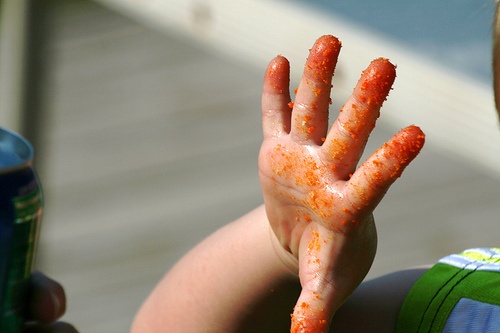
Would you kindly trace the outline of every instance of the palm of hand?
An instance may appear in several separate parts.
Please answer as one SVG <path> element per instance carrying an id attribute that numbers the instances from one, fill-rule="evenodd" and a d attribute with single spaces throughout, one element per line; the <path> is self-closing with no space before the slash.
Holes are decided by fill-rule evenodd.
<path id="1" fill-rule="evenodd" d="M 335 172 L 336 165 L 332 164 L 323 146 L 303 145 L 293 141 L 290 135 L 268 140 L 262 146 L 260 159 L 261 169 L 261 182 L 268 200 L 273 201 L 269 206 L 268 213 L 275 229 L 281 230 L 278 234 L 280 240 L 287 250 L 298 257 L 300 241 L 305 229 L 314 226 L 325 232 L 347 236 L 354 236 L 359 230 L 359 226 L 371 218 L 369 209 L 374 207 L 363 207 L 359 203 L 358 194 L 349 179 L 341 176 Z"/>
<path id="2" fill-rule="evenodd" d="M 288 88 L 289 65 L 285 58 L 277 57 L 271 63 L 266 73 L 263 97 L 263 118 L 264 140 L 259 158 L 260 177 L 268 217 L 273 230 L 284 249 L 298 259 L 299 277 L 303 290 L 292 315 L 292 332 L 326 332 L 332 315 L 366 275 L 373 260 L 376 248 L 376 235 L 372 212 L 391 184 L 418 153 L 423 144 L 423 133 L 416 127 L 410 127 L 397 134 L 376 152 L 355 171 L 360 156 L 379 115 L 379 110 L 389 91 L 395 76 L 395 67 L 384 59 L 376 59 L 364 73 L 352 96 L 344 106 L 332 128 L 328 131 L 328 109 L 331 80 L 340 48 L 340 42 L 332 36 L 324 36 L 317 41 L 310 53 L 294 104 L 290 103 Z"/>

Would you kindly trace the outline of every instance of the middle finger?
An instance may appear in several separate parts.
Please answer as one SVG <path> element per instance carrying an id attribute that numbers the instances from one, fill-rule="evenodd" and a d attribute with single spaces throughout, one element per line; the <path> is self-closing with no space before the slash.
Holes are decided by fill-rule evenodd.
<path id="1" fill-rule="evenodd" d="M 328 110 L 330 98 L 331 81 L 341 47 L 341 43 L 335 36 L 327 35 L 319 38 L 315 43 L 309 54 L 299 86 L 293 107 L 291 133 L 293 140 L 299 143 L 313 143 L 321 146 L 322 140 L 326 135 L 328 127 Z"/>

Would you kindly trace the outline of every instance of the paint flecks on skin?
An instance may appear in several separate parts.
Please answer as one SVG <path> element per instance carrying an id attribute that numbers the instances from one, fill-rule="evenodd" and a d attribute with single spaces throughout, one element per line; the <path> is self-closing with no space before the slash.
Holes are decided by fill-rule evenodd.
<path id="1" fill-rule="evenodd" d="M 265 88 L 272 90 L 268 92 L 276 94 L 283 94 L 285 88 L 283 83 L 286 83 L 286 87 L 288 86 L 289 78 L 289 63 L 287 59 L 280 55 L 278 55 L 269 65 L 266 70 L 265 76 L 266 76 L 265 80 L 266 84 Z"/>
<path id="2" fill-rule="evenodd" d="M 423 133 L 421 138 L 415 129 L 404 130 L 394 139 L 385 144 L 354 172 L 369 134 L 379 116 L 379 110 L 390 90 L 395 77 L 395 67 L 386 59 L 377 59 L 364 71 L 352 96 L 340 111 L 338 119 L 327 134 L 328 116 L 328 106 L 331 100 L 326 92 L 331 88 L 331 81 L 341 44 L 334 36 L 323 36 L 314 46 L 307 61 L 297 101 L 288 103 L 288 107 L 293 109 L 292 114 L 286 114 L 290 126 L 286 132 L 289 136 L 279 137 L 273 148 L 266 147 L 266 166 L 271 169 L 264 175 L 275 181 L 276 190 L 270 193 L 278 204 L 285 208 L 286 213 L 279 212 L 273 222 L 286 231 L 291 230 L 299 237 L 283 242 L 287 250 L 300 259 L 307 267 L 300 277 L 305 287 L 292 315 L 292 333 L 327 333 L 332 309 L 326 309 L 325 302 L 332 296 L 322 287 L 313 284 L 322 279 L 331 262 L 327 253 L 339 234 L 359 236 L 366 229 L 367 221 L 374 222 L 368 217 L 383 193 L 379 190 L 401 175 L 402 171 L 419 152 L 423 144 Z M 284 102 L 284 79 L 278 72 L 279 67 L 270 66 L 267 73 L 270 90 L 281 94 L 279 108 L 286 108 L 289 99 Z M 275 66 L 285 66 L 280 59 Z M 360 239 L 352 236 L 351 241 Z"/>

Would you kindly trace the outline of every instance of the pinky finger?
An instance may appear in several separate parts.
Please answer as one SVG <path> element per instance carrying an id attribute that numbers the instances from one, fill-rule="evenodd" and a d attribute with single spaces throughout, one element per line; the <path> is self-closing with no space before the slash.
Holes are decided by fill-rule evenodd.
<path id="1" fill-rule="evenodd" d="M 264 138 L 278 135 L 284 132 L 288 134 L 290 127 L 290 120 L 291 116 L 289 84 L 290 66 L 288 60 L 282 56 L 278 56 L 269 63 L 265 74 L 262 98 L 262 123 Z"/>
<path id="2" fill-rule="evenodd" d="M 412 125 L 400 131 L 381 147 L 362 164 L 347 183 L 348 188 L 346 192 L 353 207 L 359 210 L 367 209 L 371 210 L 375 208 L 389 188 L 402 174 L 404 170 L 419 153 L 424 145 L 425 139 L 425 135 L 419 127 Z"/>

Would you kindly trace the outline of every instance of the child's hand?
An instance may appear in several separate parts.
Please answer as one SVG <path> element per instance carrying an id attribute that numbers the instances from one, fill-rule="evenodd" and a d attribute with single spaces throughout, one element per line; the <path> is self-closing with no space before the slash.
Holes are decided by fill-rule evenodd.
<path id="1" fill-rule="evenodd" d="M 292 315 L 292 332 L 326 332 L 334 313 L 364 278 L 372 263 L 376 249 L 376 231 L 372 213 L 390 186 L 419 152 L 424 143 L 424 135 L 418 127 L 412 126 L 402 130 L 386 143 L 358 168 L 357 164 L 370 134 L 379 115 L 379 110 L 390 90 L 395 77 L 395 67 L 388 60 L 380 59 L 373 61 L 363 74 L 351 97 L 344 106 L 332 128 L 328 130 L 328 110 L 330 99 L 331 80 L 341 45 L 334 36 L 322 36 L 314 45 L 307 60 L 294 103 L 291 103 L 289 92 L 289 62 L 283 57 L 279 56 L 272 60 L 266 72 L 262 99 L 264 140 L 259 157 L 260 178 L 269 221 L 282 247 L 297 259 L 302 292 Z"/>

